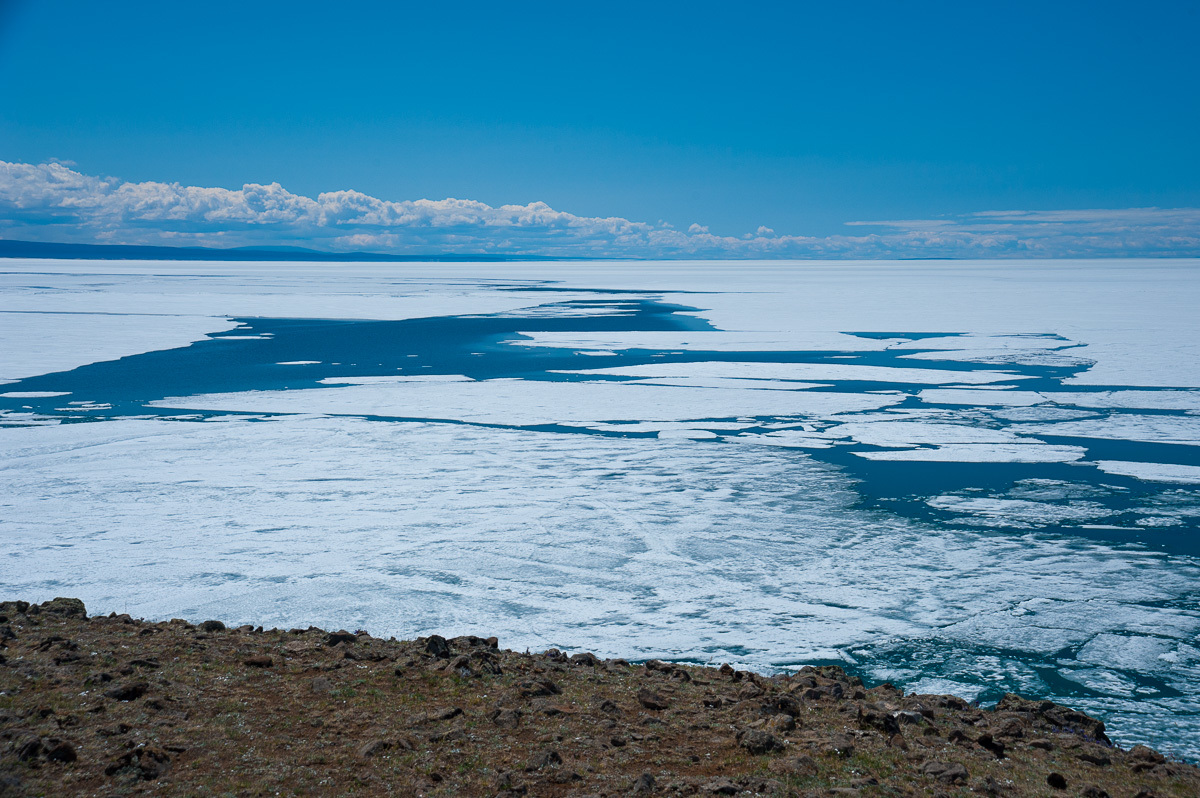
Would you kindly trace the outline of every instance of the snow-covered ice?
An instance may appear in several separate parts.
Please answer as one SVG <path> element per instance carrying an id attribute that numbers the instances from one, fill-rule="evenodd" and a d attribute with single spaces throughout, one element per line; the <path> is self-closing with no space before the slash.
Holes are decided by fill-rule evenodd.
<path id="1" fill-rule="evenodd" d="M 1095 462 L 1098 468 L 1107 473 L 1125 475 L 1148 481 L 1200 485 L 1200 466 L 1155 463 L 1104 460 Z"/>
<path id="2" fill-rule="evenodd" d="M 1200 517 L 1200 341 L 1192 318 L 1200 297 L 1195 261 L 721 263 L 263 264 L 7 260 L 0 265 L 0 421 L 0 593 L 32 600 L 78 594 L 92 610 L 294 626 L 312 623 L 394 634 L 488 632 L 510 646 L 582 648 L 629 657 L 656 656 L 774 668 L 819 659 L 841 660 L 871 678 L 989 698 L 1008 688 L 1059 699 L 1104 716 L 1116 737 L 1200 758 L 1200 610 L 1194 602 Z M 387 342 L 366 358 L 335 346 L 340 327 L 321 327 L 319 346 L 288 348 L 295 320 L 419 321 L 431 327 L 370 327 Z M 185 351 L 202 367 L 197 382 L 146 379 Z"/>
<path id="3" fill-rule="evenodd" d="M 1065 540 L 979 535 L 860 509 L 836 469 L 773 447 L 725 447 L 715 459 L 704 442 L 600 437 L 445 425 L 294 416 L 262 423 L 137 420 L 6 430 L 0 440 L 6 533 L 12 544 L 0 567 L 5 592 L 37 599 L 70 591 L 92 606 L 154 617 L 219 617 L 231 623 L 354 625 L 385 634 L 498 633 L 509 646 L 587 648 L 607 655 L 656 656 L 770 667 L 817 658 L 842 659 L 854 647 L 933 635 L 1049 658 L 1069 643 L 1152 629 L 1164 652 L 1182 651 L 1200 630 L 1200 612 L 1150 606 L 1188 595 L 1200 571 L 1193 562 Z M 1172 662 L 1157 657 L 1141 670 L 1172 681 Z M 883 673 L 890 664 L 860 655 L 860 666 Z"/>
<path id="4" fill-rule="evenodd" d="M 986 371 L 948 371 L 929 368 L 914 369 L 829 363 L 793 363 L 723 362 L 660 363 L 651 365 L 580 370 L 573 373 L 598 376 L 623 376 L 649 378 L 711 378 L 812 381 L 831 380 L 921 384 L 938 384 L 952 381 L 974 383 L 1002 382 L 1023 377 L 1014 374 Z"/>

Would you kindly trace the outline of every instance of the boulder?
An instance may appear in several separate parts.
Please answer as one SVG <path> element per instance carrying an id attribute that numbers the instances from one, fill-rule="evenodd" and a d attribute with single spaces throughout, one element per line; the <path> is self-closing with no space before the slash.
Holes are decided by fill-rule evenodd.
<path id="1" fill-rule="evenodd" d="M 59 597 L 49 601 L 45 602 L 39 606 L 42 612 L 68 617 L 87 618 L 87 612 L 84 604 L 80 599 L 74 598 L 69 598 Z"/>
<path id="2" fill-rule="evenodd" d="M 643 688 L 637 692 L 636 697 L 640 705 L 651 710 L 666 710 L 669 706 L 669 701 L 659 694 L 653 691 Z"/>
<path id="3" fill-rule="evenodd" d="M 921 772 L 947 784 L 966 783 L 969 778 L 969 774 L 966 768 L 960 763 L 950 763 L 933 760 L 924 763 L 920 768 Z"/>
<path id="4" fill-rule="evenodd" d="M 1104 743 L 1111 745 L 1111 740 L 1106 736 L 1104 723 L 1083 713 L 1050 701 L 1031 701 L 1011 692 L 1003 696 L 995 707 L 995 711 L 1014 713 L 1031 717 L 1042 721 L 1059 730 L 1077 733 Z"/>
<path id="5" fill-rule="evenodd" d="M 149 690 L 149 684 L 144 681 L 136 681 L 122 684 L 105 691 L 105 695 L 116 700 L 123 701 L 131 701 L 141 697 Z"/>
<path id="6" fill-rule="evenodd" d="M 438 635 L 432 635 L 424 640 L 424 648 L 425 652 L 439 659 L 448 659 L 451 655 L 451 650 L 446 639 Z"/>
<path id="7" fill-rule="evenodd" d="M 67 763 L 77 761 L 77 754 L 73 745 L 69 742 L 61 740 L 51 740 L 46 747 L 45 756 L 47 760 L 52 762 Z"/>
<path id="8" fill-rule="evenodd" d="M 643 795 L 653 793 L 656 783 L 652 774 L 648 773 L 643 773 L 635 782 L 631 790 L 633 794 Z"/>
<path id="9" fill-rule="evenodd" d="M 112 776 L 126 775 L 136 780 L 150 781 L 163 777 L 169 770 L 171 761 L 169 755 L 161 749 L 150 746 L 139 746 L 133 750 L 125 753 L 109 764 L 105 769 L 105 775 Z"/>
<path id="10" fill-rule="evenodd" d="M 752 754 L 763 754 L 783 748 L 784 744 L 774 735 L 769 732 L 759 729 L 749 729 L 741 732 L 738 736 L 738 744 Z"/>

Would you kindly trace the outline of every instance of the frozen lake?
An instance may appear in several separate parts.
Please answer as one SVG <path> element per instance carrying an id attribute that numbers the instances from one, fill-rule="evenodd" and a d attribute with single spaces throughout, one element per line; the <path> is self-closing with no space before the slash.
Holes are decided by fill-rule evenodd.
<path id="1" fill-rule="evenodd" d="M 381 635 L 496 633 L 504 646 L 777 668 L 808 662 L 839 662 L 867 678 L 989 701 L 1009 690 L 1052 698 L 1105 718 L 1114 738 L 1200 759 L 1200 287 L 1197 261 L 626 262 L 507 264 L 290 264 L 0 260 L 0 594 L 5 598 L 82 597 L 92 612 L 370 630 Z"/>

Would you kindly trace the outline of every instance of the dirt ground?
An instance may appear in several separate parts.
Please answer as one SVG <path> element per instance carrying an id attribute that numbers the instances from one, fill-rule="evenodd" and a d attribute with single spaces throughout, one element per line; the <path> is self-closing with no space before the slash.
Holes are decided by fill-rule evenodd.
<path id="1" fill-rule="evenodd" d="M 89 617 L 78 599 L 59 599 L 39 605 L 0 602 L 0 797 L 165 795 L 198 796 L 565 796 L 666 795 L 865 796 L 1072 796 L 1130 798 L 1200 797 L 1200 770 L 1140 746 L 1128 751 L 1110 745 L 1101 722 L 1057 704 L 1010 696 L 986 711 L 953 696 L 905 695 L 888 684 L 868 688 L 836 667 L 805 668 L 783 677 L 651 661 L 641 664 L 550 651 L 534 654 L 501 650 L 495 638 L 384 640 L 357 631 L 226 629 L 218 621 L 146 623 L 126 616 Z"/>

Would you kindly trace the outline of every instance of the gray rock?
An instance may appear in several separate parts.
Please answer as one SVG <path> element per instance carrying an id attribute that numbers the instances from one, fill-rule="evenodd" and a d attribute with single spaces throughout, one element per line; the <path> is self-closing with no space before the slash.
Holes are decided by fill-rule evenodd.
<path id="1" fill-rule="evenodd" d="M 635 782 L 631 791 L 634 794 L 649 794 L 654 791 L 656 783 L 652 774 L 648 773 L 643 773 Z"/>
<path id="2" fill-rule="evenodd" d="M 641 706 L 653 710 L 664 710 L 668 708 L 669 704 L 668 700 L 656 692 L 643 688 L 637 692 L 636 697 Z"/>
<path id="3" fill-rule="evenodd" d="M 52 740 L 48 745 L 45 752 L 46 759 L 53 762 L 66 763 L 77 761 L 77 754 L 75 749 L 72 744 L 66 741 L 58 740 Z"/>
<path id="4" fill-rule="evenodd" d="M 851 739 L 845 735 L 839 734 L 831 737 L 826 748 L 827 752 L 843 759 L 848 758 L 854 754 L 855 747 Z"/>
<path id="5" fill-rule="evenodd" d="M 489 717 L 494 724 L 501 728 L 515 728 L 519 727 L 521 721 L 522 713 L 519 709 L 507 708 L 494 710 Z"/>
<path id="6" fill-rule="evenodd" d="M 561 755 L 556 751 L 552 750 L 548 750 L 537 756 L 526 765 L 525 770 L 528 772 L 536 770 L 541 770 L 559 765 L 563 762 Z"/>
<path id="7" fill-rule="evenodd" d="M 932 760 L 924 763 L 920 768 L 921 772 L 947 784 L 964 783 L 969 779 L 969 773 L 961 763 L 949 763 Z"/>
<path id="8" fill-rule="evenodd" d="M 1112 744 L 1105 732 L 1104 723 L 1083 713 L 1050 701 L 1033 701 L 1009 692 L 996 704 L 995 711 L 1021 714 L 1039 719 L 1060 730 L 1071 731 L 1107 744 Z"/>
<path id="9" fill-rule="evenodd" d="M 116 700 L 123 701 L 129 701 L 137 699 L 146 694 L 149 689 L 149 684 L 144 681 L 137 681 L 116 686 L 106 691 L 105 695 Z"/>
<path id="10" fill-rule="evenodd" d="M 430 654 L 439 659 L 448 659 L 451 655 L 451 650 L 445 638 L 438 635 L 432 635 L 425 639 L 424 648 L 426 653 Z"/>
<path id="11" fill-rule="evenodd" d="M 384 752 L 392 746 L 387 740 L 377 739 L 363 744 L 358 750 L 358 755 L 363 758 L 371 758 Z"/>
<path id="12" fill-rule="evenodd" d="M 522 698 L 529 698 L 543 696 L 558 695 L 562 693 L 561 689 L 552 681 L 545 677 L 534 679 L 528 679 L 518 683 L 518 691 Z"/>
<path id="13" fill-rule="evenodd" d="M 588 666 L 593 667 L 598 667 L 602 664 L 600 659 L 593 654 L 585 652 L 571 656 L 569 660 L 571 664 Z"/>
<path id="14" fill-rule="evenodd" d="M 84 604 L 80 599 L 74 598 L 69 598 L 59 597 L 49 601 L 45 602 L 39 606 L 42 612 L 70 617 L 87 618 L 87 612 Z"/>
<path id="15" fill-rule="evenodd" d="M 343 643 L 351 644 L 357 642 L 357 636 L 345 630 L 339 630 L 335 632 L 329 633 L 326 639 L 326 645 L 331 647 Z"/>
<path id="16" fill-rule="evenodd" d="M 1102 767 L 1110 765 L 1111 761 L 1109 757 L 1101 753 L 1095 752 L 1083 752 L 1076 755 L 1078 760 L 1097 766 Z"/>
<path id="17" fill-rule="evenodd" d="M 998 759 L 1002 759 L 1006 758 L 1005 745 L 994 739 L 992 735 L 986 733 L 979 736 L 976 740 L 977 744 L 983 748 L 989 751 Z"/>
<path id="18" fill-rule="evenodd" d="M 148 781 L 154 780 L 166 775 L 170 768 L 170 757 L 165 751 L 151 746 L 140 746 L 133 750 L 125 753 L 109 764 L 105 769 L 105 775 L 112 776 L 128 775 L 133 778 Z"/>
<path id="19" fill-rule="evenodd" d="M 738 736 L 738 742 L 740 746 L 753 754 L 762 754 L 783 748 L 783 743 L 771 733 L 760 729 L 751 729 L 741 732 Z"/>

